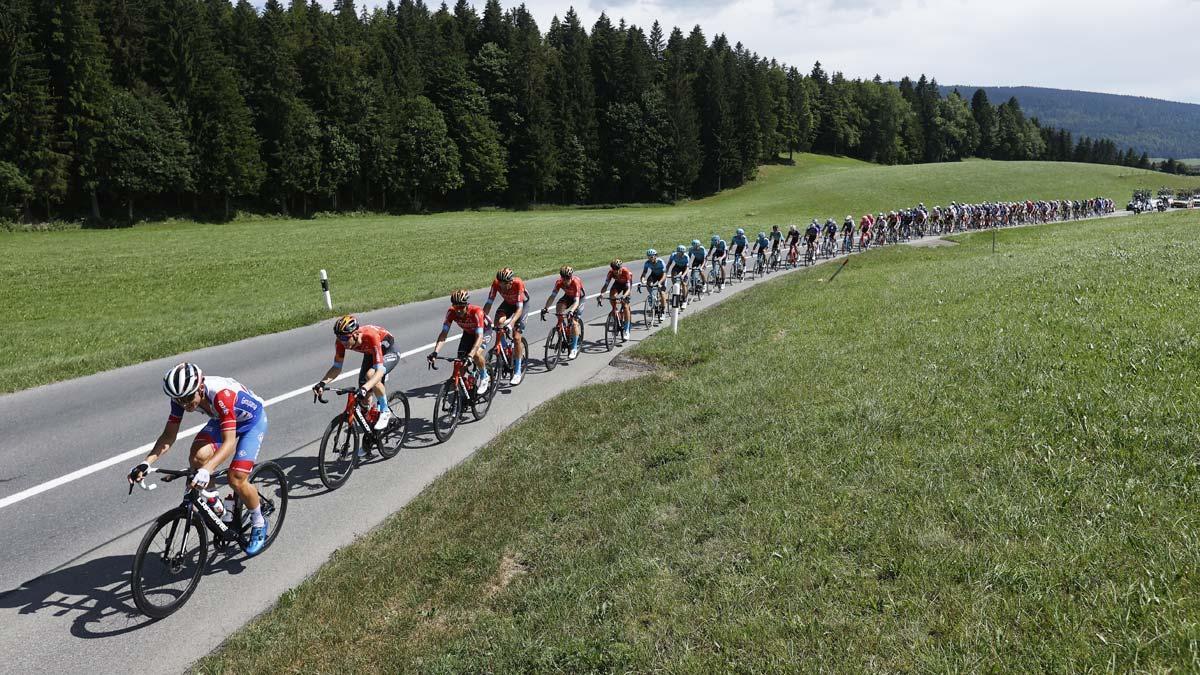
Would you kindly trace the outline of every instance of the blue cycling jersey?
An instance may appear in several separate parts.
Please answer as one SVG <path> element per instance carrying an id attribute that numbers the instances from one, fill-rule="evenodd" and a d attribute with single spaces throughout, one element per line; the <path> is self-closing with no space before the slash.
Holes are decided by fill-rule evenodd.
<path id="1" fill-rule="evenodd" d="M 748 238 L 744 235 L 734 235 L 732 238 L 732 244 L 736 246 L 746 246 L 748 243 Z"/>
<path id="2" fill-rule="evenodd" d="M 756 245 L 761 248 L 762 247 L 767 247 L 770 245 L 770 241 L 765 237 L 761 237 L 756 240 Z"/>
<path id="3" fill-rule="evenodd" d="M 673 266 L 687 267 L 689 263 L 689 259 L 687 255 L 683 253 L 675 252 L 670 257 L 668 263 Z"/>
<path id="4" fill-rule="evenodd" d="M 660 258 L 653 261 L 648 260 L 644 262 L 643 275 L 656 276 L 661 276 L 665 274 L 665 262 Z"/>
<path id="5" fill-rule="evenodd" d="M 727 249 L 727 243 L 723 240 L 719 240 L 717 244 L 713 246 L 712 251 L 714 253 L 724 253 Z"/>
<path id="6" fill-rule="evenodd" d="M 688 254 L 689 256 L 693 256 L 698 259 L 699 263 L 703 261 L 707 255 L 707 250 L 702 246 L 694 246 L 689 249 Z"/>

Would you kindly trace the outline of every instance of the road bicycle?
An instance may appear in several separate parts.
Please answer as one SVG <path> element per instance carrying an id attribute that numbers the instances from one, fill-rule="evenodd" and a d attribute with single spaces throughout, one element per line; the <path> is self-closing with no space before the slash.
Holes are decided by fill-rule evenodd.
<path id="1" fill-rule="evenodd" d="M 777 246 L 772 248 L 769 260 L 769 267 L 771 271 L 777 271 L 781 263 L 781 254 L 779 249 Z"/>
<path id="2" fill-rule="evenodd" d="M 466 409 L 470 408 L 473 418 L 478 421 L 484 418 L 489 410 L 496 390 L 495 373 L 488 371 L 493 381 L 486 392 L 480 394 L 477 389 L 477 372 L 470 358 L 435 357 L 429 360 L 429 369 L 437 370 L 436 361 L 440 360 L 453 363 L 452 376 L 443 383 L 435 399 L 434 416 L 434 429 L 436 438 L 443 443 L 450 438 L 459 424 Z"/>
<path id="3" fill-rule="evenodd" d="M 799 260 L 798 245 L 797 243 L 789 244 L 787 259 L 787 263 L 789 267 L 794 268 L 798 265 Z"/>
<path id="4" fill-rule="evenodd" d="M 753 273 L 756 277 L 760 277 L 764 274 L 766 263 L 766 255 L 765 251 L 761 250 L 756 254 L 756 258 Z"/>
<path id="5" fill-rule="evenodd" d="M 374 427 L 380 413 L 376 405 L 371 405 L 371 396 L 358 398 L 355 387 L 331 390 L 338 395 L 347 397 L 344 411 L 332 418 L 321 439 L 318 461 L 319 475 L 324 486 L 331 491 L 341 487 L 361 461 L 376 448 L 384 459 L 390 459 L 398 453 L 407 437 L 410 415 L 410 406 L 406 395 L 400 391 L 393 391 L 388 396 L 388 405 L 393 415 L 386 429 L 377 431 Z M 314 402 L 329 403 L 324 397 L 325 388 L 314 392 Z"/>
<path id="6" fill-rule="evenodd" d="M 733 259 L 731 273 L 731 281 L 741 281 L 744 279 L 745 269 L 745 262 L 741 254 L 734 254 Z"/>
<path id="7" fill-rule="evenodd" d="M 707 286 L 702 267 L 698 266 L 692 266 L 689 270 L 689 284 L 688 289 L 690 301 L 699 301 L 707 291 Z"/>
<path id="8" fill-rule="evenodd" d="M 817 245 L 815 241 L 813 242 L 806 242 L 805 248 L 804 265 L 809 266 L 815 264 L 816 253 Z"/>
<path id="9" fill-rule="evenodd" d="M 847 254 L 851 253 L 853 249 L 853 241 L 854 239 L 852 231 L 848 231 L 843 234 L 841 248 L 841 252 Z"/>
<path id="10" fill-rule="evenodd" d="M 560 312 L 556 314 L 557 319 L 556 324 L 551 330 L 544 344 L 544 362 L 547 370 L 553 370 L 558 364 L 560 360 L 565 360 L 569 358 L 573 334 L 577 326 L 579 333 L 578 338 L 581 345 L 583 341 L 585 328 L 582 320 L 577 320 L 577 315 L 573 311 L 570 322 L 567 318 L 567 314 Z M 541 318 L 545 322 L 545 312 Z"/>
<path id="11" fill-rule="evenodd" d="M 160 515 L 142 538 L 134 558 L 131 579 L 131 589 L 136 608 L 148 617 L 162 619 L 172 614 L 184 605 L 196 590 L 210 558 L 209 543 L 211 534 L 214 552 L 224 551 L 235 544 L 241 551 L 248 545 L 251 527 L 249 510 L 245 508 L 239 495 L 234 491 L 231 511 L 224 514 L 225 504 L 216 500 L 211 504 L 191 482 L 196 470 L 174 470 L 150 467 L 146 474 L 158 473 L 164 476 L 163 483 L 186 477 L 184 496 L 180 505 Z M 259 494 L 261 513 L 270 522 L 269 534 L 259 555 L 271 546 L 281 529 L 287 512 L 288 484 L 282 468 L 274 462 L 266 461 L 256 465 L 247 479 Z M 137 485 L 148 492 L 157 488 L 156 484 L 147 485 L 144 478 Z M 228 474 L 223 470 L 213 474 L 211 484 Z M 130 494 L 134 486 L 129 484 Z"/>
<path id="12" fill-rule="evenodd" d="M 822 238 L 820 252 L 821 257 L 831 257 L 836 254 L 836 241 L 834 236 L 826 235 Z"/>
<path id="13" fill-rule="evenodd" d="M 510 382 L 515 372 L 515 342 L 508 335 L 510 331 L 509 325 L 494 328 L 494 340 L 485 357 L 486 368 L 491 375 L 496 378 L 492 386 L 496 387 L 501 382 Z M 522 352 L 527 363 L 529 356 L 529 345 L 523 334 L 521 338 Z"/>
<path id="14" fill-rule="evenodd" d="M 614 303 L 610 301 L 611 307 L 606 319 L 604 341 L 606 351 L 611 351 L 613 347 L 625 343 L 625 325 L 624 310 L 629 304 L 628 294 L 621 294 Z M 602 298 L 598 297 L 598 304 L 602 304 Z"/>
<path id="15" fill-rule="evenodd" d="M 722 261 L 714 258 L 710 261 L 710 265 L 707 278 L 707 283 L 710 288 L 716 289 L 717 293 L 723 289 L 722 273 L 724 265 Z"/>
<path id="16" fill-rule="evenodd" d="M 662 296 L 662 289 L 658 283 L 652 283 L 647 286 L 641 283 L 637 284 L 639 294 L 646 287 L 647 295 L 643 307 L 643 320 L 644 326 L 648 329 L 652 327 L 652 323 L 656 323 L 661 324 L 665 309 L 665 305 Z"/>

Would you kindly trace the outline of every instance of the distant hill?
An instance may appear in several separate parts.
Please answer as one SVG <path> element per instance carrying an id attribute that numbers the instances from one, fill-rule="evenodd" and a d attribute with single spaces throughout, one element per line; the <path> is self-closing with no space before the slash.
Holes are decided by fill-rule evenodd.
<path id="1" fill-rule="evenodd" d="M 1016 95 L 1026 115 L 1037 117 L 1041 123 L 1066 129 L 1076 135 L 1109 138 L 1121 148 L 1131 147 L 1155 157 L 1200 158 L 1200 105 L 1140 97 L 1035 87 L 1002 87 L 984 86 L 992 105 L 997 105 Z M 963 97 L 969 100 L 978 86 L 956 85 Z M 957 87 L 941 87 L 944 96 Z"/>

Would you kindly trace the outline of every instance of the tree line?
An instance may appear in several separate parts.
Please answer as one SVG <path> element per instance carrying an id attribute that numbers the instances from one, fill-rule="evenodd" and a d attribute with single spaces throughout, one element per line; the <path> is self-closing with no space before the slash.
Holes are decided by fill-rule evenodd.
<path id="1" fill-rule="evenodd" d="M 1025 117 L 1015 97 L 994 107 L 981 89 L 968 103 L 957 91 L 942 97 L 935 80 L 848 79 L 817 64 L 807 73 L 758 55 L 720 35 L 709 40 L 700 28 L 667 32 L 656 22 L 647 30 L 602 16 L 587 30 L 573 8 L 542 32 L 524 5 L 506 10 L 489 0 L 480 13 L 465 0 L 433 10 L 418 0 L 404 0 L 371 10 L 340 0 L 327 12 L 316 0 L 267 1 L 262 11 L 242 0 L 0 0 L 0 217 L 34 220 L 85 215 L 97 222 L 136 218 L 137 210 L 228 218 L 236 207 L 307 216 L 317 209 L 407 211 L 501 205 L 661 202 L 711 193 L 752 180 L 760 164 L 805 151 L 841 154 L 885 164 L 951 161 L 973 156 L 1001 159 L 1067 159 L 1150 166 L 1105 140 L 1079 139 Z"/>

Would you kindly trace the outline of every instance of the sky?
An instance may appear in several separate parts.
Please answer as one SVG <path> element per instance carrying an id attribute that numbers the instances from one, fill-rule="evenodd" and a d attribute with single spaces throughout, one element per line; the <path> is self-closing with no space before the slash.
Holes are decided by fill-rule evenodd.
<path id="1" fill-rule="evenodd" d="M 944 85 L 1038 86 L 1144 96 L 1200 104 L 1200 61 L 1194 45 L 1200 42 L 1200 0 L 837 0 L 576 0 L 575 7 L 588 29 L 603 10 L 615 22 L 620 18 L 648 29 L 657 18 L 668 32 L 676 25 L 686 33 L 698 23 L 708 38 L 723 32 L 732 43 L 742 42 L 750 51 L 808 70 L 819 59 L 827 72 L 841 71 L 851 78 L 881 76 L 888 81 L 925 73 Z M 564 14 L 573 0 L 525 0 L 544 33 L 552 16 Z M 507 9 L 516 0 L 500 0 Z M 434 9 L 440 0 L 425 0 Z M 475 0 L 479 12 L 486 0 Z M 366 6 L 385 4 L 367 0 Z M 329 8 L 334 0 L 321 0 Z"/>

